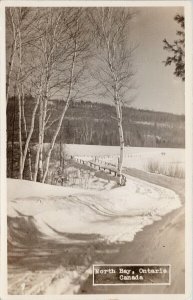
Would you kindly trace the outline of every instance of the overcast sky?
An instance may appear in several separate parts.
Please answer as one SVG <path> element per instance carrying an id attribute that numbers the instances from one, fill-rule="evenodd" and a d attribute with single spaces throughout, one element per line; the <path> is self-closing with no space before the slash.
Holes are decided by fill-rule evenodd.
<path id="1" fill-rule="evenodd" d="M 136 93 L 137 93 L 135 100 L 131 105 L 135 107 L 175 113 L 179 114 L 184 113 L 185 107 L 184 83 L 173 75 L 174 68 L 170 66 L 165 67 L 162 62 L 166 59 L 168 52 L 163 49 L 163 39 L 166 38 L 169 42 L 173 42 L 176 37 L 176 30 L 181 27 L 174 20 L 174 16 L 178 13 L 183 14 L 183 9 L 178 7 L 158 8 L 160 7 L 152 8 L 147 7 L 138 9 L 138 13 L 132 23 L 131 34 L 133 40 L 139 43 L 139 45 L 135 53 L 134 62 L 136 71 L 136 82 L 138 86 Z"/>
<path id="2" fill-rule="evenodd" d="M 176 13 L 183 14 L 183 8 L 177 7 L 139 7 L 135 9 L 136 13 L 131 22 L 128 34 L 128 42 L 138 45 L 133 58 L 133 63 L 136 73 L 135 78 L 136 88 L 134 101 L 132 102 L 131 106 L 144 109 L 182 114 L 184 113 L 185 108 L 184 84 L 180 79 L 175 77 L 173 73 L 175 67 L 171 66 L 165 67 L 163 62 L 169 54 L 166 50 L 163 50 L 163 39 L 165 38 L 172 43 L 176 37 L 176 31 L 180 29 L 180 27 L 174 19 Z M 95 95 L 92 99 L 88 98 L 84 100 L 100 101 Z M 101 101 L 105 102 L 104 97 Z"/>

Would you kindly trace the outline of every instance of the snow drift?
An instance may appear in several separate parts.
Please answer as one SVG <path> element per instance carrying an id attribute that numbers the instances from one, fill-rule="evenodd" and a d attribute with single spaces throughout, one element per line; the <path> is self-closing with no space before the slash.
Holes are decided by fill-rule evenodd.
<path id="1" fill-rule="evenodd" d="M 160 217 L 181 206 L 179 198 L 173 191 L 128 176 L 126 187 L 119 187 L 111 190 L 97 192 L 92 190 L 79 188 L 63 187 L 54 186 L 26 181 L 22 181 L 15 179 L 8 179 L 8 215 L 10 223 L 9 236 L 11 243 L 25 243 L 25 237 L 18 239 L 18 235 L 14 234 L 16 228 L 18 229 L 20 219 L 25 220 L 25 226 L 33 227 L 33 235 L 40 234 L 44 238 L 55 239 L 62 243 L 79 242 L 79 235 L 93 235 L 100 240 L 104 239 L 108 242 L 119 242 L 132 241 L 136 233 L 142 230 L 144 226 L 148 225 L 161 218 Z M 86 238 L 84 242 L 89 242 Z"/>

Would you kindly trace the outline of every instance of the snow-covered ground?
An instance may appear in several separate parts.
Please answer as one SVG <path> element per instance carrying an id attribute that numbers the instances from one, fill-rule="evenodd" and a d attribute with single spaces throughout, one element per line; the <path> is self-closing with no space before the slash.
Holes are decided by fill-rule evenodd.
<path id="1" fill-rule="evenodd" d="M 181 203 L 178 195 L 173 191 L 127 175 L 127 181 L 126 186 L 117 188 L 114 181 L 95 177 L 87 189 L 83 186 L 67 186 L 63 187 L 14 179 L 8 179 L 8 239 L 10 247 L 10 257 L 22 259 L 21 266 L 10 264 L 9 275 L 9 294 L 68 294 L 77 293 L 82 282 L 91 274 L 95 256 L 85 252 L 85 248 L 92 252 L 92 243 L 101 243 L 110 247 L 114 246 L 119 247 L 121 243 L 133 240 L 137 232 L 142 231 L 145 226 L 149 225 L 171 211 L 180 207 Z M 124 167 L 134 168 L 146 171 L 148 161 L 159 161 L 167 165 L 176 164 L 184 167 L 184 149 L 139 148 L 126 147 Z M 72 156 L 88 160 L 97 160 L 103 163 L 107 163 L 116 165 L 120 147 L 77 145 L 65 145 L 64 150 L 67 156 Z M 44 259 L 48 257 L 54 261 L 52 268 L 41 268 L 33 271 L 33 264 L 29 261 L 34 258 L 35 264 L 44 265 Z M 71 254 L 67 247 L 72 247 L 73 258 L 77 256 L 80 261 L 69 264 L 68 258 Z M 27 269 L 23 269 L 22 262 L 26 266 L 27 260 Z M 52 248 L 55 255 L 49 254 Z M 38 249 L 33 243 L 38 243 Z M 65 259 L 61 264 L 61 257 Z"/>
<path id="2" fill-rule="evenodd" d="M 9 288 L 10 294 L 16 294 L 23 295 L 21 294 L 34 295 L 39 295 L 43 294 L 47 295 L 70 294 L 74 294 L 78 292 L 81 283 L 88 278 L 88 277 L 92 272 L 92 268 L 80 267 L 75 267 L 73 271 L 71 270 L 67 270 L 64 266 L 60 266 L 54 270 L 40 271 L 33 272 L 29 271 L 26 272 L 21 275 L 21 273 L 14 273 L 9 275 Z"/>
<path id="3" fill-rule="evenodd" d="M 185 149 L 167 148 L 133 147 L 125 147 L 124 152 L 124 158 L 123 167 L 134 168 L 145 171 L 148 171 L 148 165 L 154 163 L 159 163 L 159 166 L 165 169 L 167 169 L 173 166 L 178 166 L 179 168 L 184 170 L 185 160 Z M 64 147 L 66 154 L 81 158 L 84 160 L 91 160 L 95 158 L 98 158 L 103 161 L 107 162 L 111 164 L 117 165 L 119 152 L 120 152 L 120 148 L 117 146 L 111 146 L 89 145 L 81 145 L 69 144 Z"/>
<path id="4" fill-rule="evenodd" d="M 103 239 L 109 242 L 121 242 L 133 240 L 136 232 L 140 231 L 147 225 L 158 219 L 172 210 L 181 206 L 180 201 L 178 196 L 172 191 L 128 176 L 126 186 L 104 191 L 87 190 L 80 188 L 62 187 L 47 185 L 32 182 L 13 179 L 8 179 L 8 197 L 9 201 L 8 210 L 8 216 L 13 217 L 18 217 L 20 216 L 33 218 L 34 226 L 41 232 L 45 238 L 59 239 L 63 243 L 69 242 L 65 235 L 61 237 L 61 233 L 92 234 L 98 235 L 98 239 Z"/>

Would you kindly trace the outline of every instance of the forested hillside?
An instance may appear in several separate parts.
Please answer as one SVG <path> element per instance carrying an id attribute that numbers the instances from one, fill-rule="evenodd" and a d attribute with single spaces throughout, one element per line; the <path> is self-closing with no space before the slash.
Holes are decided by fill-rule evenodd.
<path id="1" fill-rule="evenodd" d="M 60 133 L 56 142 L 75 144 L 117 145 L 119 145 L 119 137 L 118 133 L 115 109 L 114 107 L 106 104 L 87 102 L 72 102 L 63 121 Z M 183 148 L 185 144 L 185 119 L 184 115 L 177 115 L 161 112 L 157 112 L 146 110 L 137 109 L 130 107 L 123 108 L 123 122 L 125 145 L 135 146 L 156 147 L 174 147 Z M 8 142 L 18 141 L 18 100 L 14 97 L 8 102 L 7 119 Z M 63 102 L 58 100 L 49 101 L 48 108 L 50 112 L 50 116 L 47 120 L 44 143 L 50 142 L 58 120 Z M 31 97 L 26 97 L 25 102 L 25 114 L 28 129 L 30 124 L 32 109 L 36 102 Z M 32 138 L 33 143 L 38 143 L 38 127 L 39 123 L 37 114 L 34 132 Z"/>

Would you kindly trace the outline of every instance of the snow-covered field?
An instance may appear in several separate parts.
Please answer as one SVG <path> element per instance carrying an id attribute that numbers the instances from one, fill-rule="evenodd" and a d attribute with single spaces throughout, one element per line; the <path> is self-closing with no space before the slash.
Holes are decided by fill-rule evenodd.
<path id="1" fill-rule="evenodd" d="M 168 169 L 173 166 L 177 166 L 184 171 L 185 159 L 185 149 L 167 148 L 163 148 L 129 147 L 125 147 L 124 152 L 124 160 L 123 167 L 134 168 L 145 171 L 148 171 L 148 167 L 150 163 L 159 163 L 159 166 L 167 170 Z M 87 145 L 79 145 L 69 144 L 64 147 L 66 154 L 81 158 L 84 160 L 91 160 L 97 158 L 105 162 L 115 165 L 117 165 L 119 152 L 120 151 L 118 146 L 109 146 Z"/>

